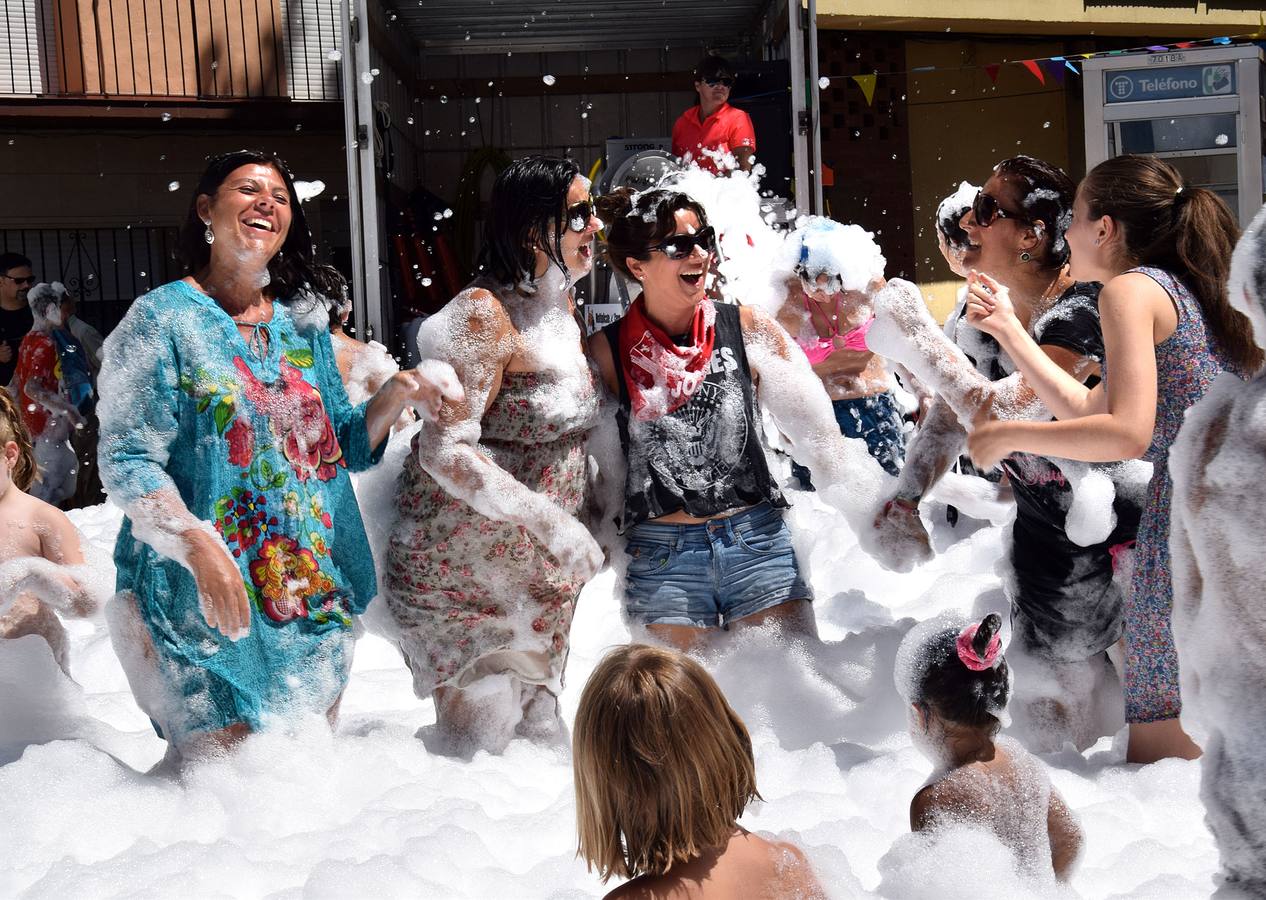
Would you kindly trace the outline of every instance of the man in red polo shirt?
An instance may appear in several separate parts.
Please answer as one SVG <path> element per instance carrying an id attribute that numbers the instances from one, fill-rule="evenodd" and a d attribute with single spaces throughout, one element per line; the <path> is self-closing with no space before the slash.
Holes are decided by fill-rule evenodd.
<path id="1" fill-rule="evenodd" d="M 672 132 L 672 153 L 679 157 L 688 157 L 701 167 L 716 174 L 724 174 L 707 151 L 729 152 L 735 156 L 739 170 L 748 171 L 752 168 L 756 145 L 752 121 L 747 113 L 727 104 L 735 78 L 734 71 L 723 57 L 708 54 L 696 69 L 694 86 L 700 102 L 686 111 L 677 119 Z"/>

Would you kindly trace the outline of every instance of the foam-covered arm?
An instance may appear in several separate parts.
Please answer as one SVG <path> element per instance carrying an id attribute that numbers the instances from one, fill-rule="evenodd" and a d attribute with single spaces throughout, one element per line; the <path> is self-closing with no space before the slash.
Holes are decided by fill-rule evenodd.
<path id="1" fill-rule="evenodd" d="M 842 512 L 852 528 L 861 536 L 870 530 L 870 512 L 876 499 L 892 480 L 869 453 L 863 440 L 843 437 L 824 388 L 805 358 L 782 328 L 764 312 L 754 307 L 743 307 L 743 330 L 746 353 L 754 374 L 758 379 L 759 396 L 781 431 L 791 442 L 795 457 L 814 472 L 820 495 Z"/>
<path id="2" fill-rule="evenodd" d="M 939 394 L 934 400 L 908 447 L 905 462 L 897 481 L 895 496 L 915 501 L 926 494 L 952 466 L 965 445 L 966 433 L 956 414 Z"/>
<path id="3" fill-rule="evenodd" d="M 443 311 L 427 320 L 418 332 L 419 353 L 423 358 L 444 360 L 452 366 L 465 393 L 462 400 L 445 400 L 436 422 L 423 428 L 419 435 L 419 464 L 449 493 L 489 519 L 521 525 L 543 542 L 564 569 L 589 578 L 602 563 L 602 552 L 588 531 L 561 507 L 521 483 L 480 450 L 481 418 L 494 397 L 515 346 L 511 324 L 499 301 L 487 291 L 472 288 L 455 298 Z"/>
<path id="4" fill-rule="evenodd" d="M 222 538 L 209 523 L 198 519 L 189 509 L 167 470 L 171 446 L 178 434 L 177 406 L 180 389 L 180 377 L 170 321 L 163 321 L 155 310 L 155 299 L 150 295 L 136 300 L 121 323 L 106 340 L 101 379 L 99 460 L 103 484 L 112 501 L 130 517 L 134 536 L 161 555 L 179 562 L 194 575 L 204 619 L 233 640 L 249 631 L 250 611 L 241 575 Z"/>
<path id="5" fill-rule="evenodd" d="M 172 545 L 174 539 L 203 524 L 188 510 L 167 470 L 170 448 L 178 433 L 177 408 L 179 392 L 179 372 L 172 336 L 147 297 L 135 301 L 125 317 L 105 341 L 98 410 L 100 422 L 99 456 L 101 480 L 112 501 L 132 519 L 136 536 L 170 558 L 183 560 L 184 552 Z"/>
<path id="6" fill-rule="evenodd" d="M 1018 373 L 995 382 L 981 375 L 960 348 L 952 342 L 933 319 L 916 286 L 902 279 L 893 279 L 874 297 L 875 319 L 867 335 L 867 344 L 870 349 L 908 369 L 921 382 L 932 389 L 952 408 L 966 428 L 986 409 L 1000 418 L 1040 418 L 1048 416 L 1034 393 Z"/>

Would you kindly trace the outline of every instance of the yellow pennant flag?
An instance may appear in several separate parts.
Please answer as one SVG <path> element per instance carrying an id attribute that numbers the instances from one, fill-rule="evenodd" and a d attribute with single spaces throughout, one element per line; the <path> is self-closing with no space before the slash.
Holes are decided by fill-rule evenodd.
<path id="1" fill-rule="evenodd" d="M 855 75 L 851 76 L 852 80 L 856 82 L 863 92 L 865 98 L 868 106 L 872 105 L 876 84 L 877 74 L 867 74 L 865 75 Z"/>

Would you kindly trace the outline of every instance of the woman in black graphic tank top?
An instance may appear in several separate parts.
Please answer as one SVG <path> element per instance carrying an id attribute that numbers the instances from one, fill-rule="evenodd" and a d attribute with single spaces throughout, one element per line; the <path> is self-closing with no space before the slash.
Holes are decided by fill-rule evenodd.
<path id="1" fill-rule="evenodd" d="M 865 497 L 874 496 L 886 477 L 860 442 L 841 437 L 822 385 L 785 332 L 762 310 L 714 301 L 706 290 L 716 257 L 716 237 L 701 206 L 685 194 L 659 189 L 639 195 L 621 191 L 598 200 L 600 215 L 608 224 L 607 247 L 612 264 L 625 276 L 641 283 L 642 291 L 623 318 L 593 337 L 590 348 L 608 388 L 619 400 L 618 422 L 626 472 L 619 525 L 630 557 L 624 605 L 628 617 L 661 639 L 687 649 L 708 629 L 778 620 L 801 631 L 814 631 L 810 589 L 801 576 L 781 510 L 788 506 L 768 470 L 761 441 L 758 396 L 791 439 L 797 457 L 823 473 L 824 498 L 846 512 L 856 529 L 865 517 Z"/>

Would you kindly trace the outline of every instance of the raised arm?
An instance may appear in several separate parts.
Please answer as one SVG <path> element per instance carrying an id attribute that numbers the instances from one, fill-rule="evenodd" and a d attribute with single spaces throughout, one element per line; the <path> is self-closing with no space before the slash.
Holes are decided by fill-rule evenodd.
<path id="1" fill-rule="evenodd" d="M 1081 417 L 1055 422 L 995 422 L 979 427 L 969 439 L 969 448 L 978 465 L 989 467 L 1013 450 L 1096 463 L 1141 457 L 1150 444 L 1155 424 L 1157 397 L 1157 373 L 1154 337 L 1165 314 L 1173 315 L 1171 304 L 1163 289 L 1144 274 L 1128 274 L 1114 279 L 1102 289 L 1099 302 L 1105 345 L 1105 359 L 1110 362 L 1109 377 L 1116 390 L 1100 385 L 1089 391 L 1077 384 L 1086 400 Z M 1042 371 L 1024 373 L 1045 379 L 1039 389 L 1063 389 L 1076 379 L 1052 365 L 1042 352 L 1035 353 L 1019 338 L 1000 302 L 988 311 L 982 302 L 976 315 L 985 323 L 1001 312 L 1000 320 L 990 325 L 1008 334 L 1023 355 L 1017 364 Z M 1064 399 L 1075 395 L 1070 388 Z"/>
<path id="2" fill-rule="evenodd" d="M 1102 403 L 1098 394 L 1083 384 L 1086 373 L 1070 370 L 1037 344 L 1015 315 L 1007 288 L 987 275 L 972 272 L 968 280 L 969 297 L 965 317 L 970 324 L 995 337 L 1014 362 L 1036 395 L 1040 398 L 1055 417 L 1062 419 L 1076 418 L 1102 411 Z M 1102 310 L 1107 289 L 1099 297 Z M 1107 327 L 1105 320 L 1105 344 Z"/>
<path id="3" fill-rule="evenodd" d="M 421 357 L 451 364 L 464 391 L 464 398 L 445 400 L 436 422 L 423 428 L 419 436 L 419 463 L 443 488 L 487 518 L 523 526 L 543 542 L 565 570 L 589 578 L 602 566 L 602 552 L 590 534 L 577 520 L 552 501 L 526 487 L 480 450 L 481 418 L 498 393 L 504 371 L 514 355 L 518 338 L 499 300 L 485 289 L 468 289 L 424 323 L 417 338 Z"/>
<path id="4" fill-rule="evenodd" d="M 101 380 L 99 460 L 102 480 L 110 499 L 130 517 L 134 536 L 161 555 L 180 562 L 194 575 L 204 618 L 209 625 L 234 640 L 247 635 L 250 625 L 250 608 L 241 574 L 214 527 L 192 515 L 167 471 L 170 448 L 178 433 L 177 404 L 180 376 L 173 341 L 180 328 L 196 329 L 195 323 L 177 324 L 172 315 L 160 316 L 153 294 L 136 301 L 105 343 Z M 187 334 L 189 341 L 201 340 L 200 334 Z"/>

